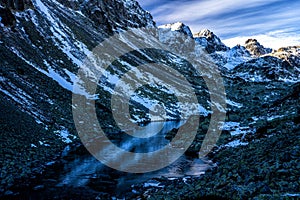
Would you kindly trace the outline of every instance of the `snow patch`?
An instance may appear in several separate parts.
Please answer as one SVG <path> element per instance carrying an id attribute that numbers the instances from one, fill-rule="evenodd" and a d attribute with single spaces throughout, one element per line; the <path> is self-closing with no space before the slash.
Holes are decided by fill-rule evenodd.
<path id="1" fill-rule="evenodd" d="M 64 128 L 61 130 L 54 131 L 54 133 L 60 136 L 63 142 L 68 143 L 66 144 L 72 143 L 72 140 L 70 138 L 71 136 L 68 130 Z M 74 136 L 73 137 L 74 139 Z"/>
<path id="2" fill-rule="evenodd" d="M 229 105 L 239 108 L 242 108 L 243 106 L 244 105 L 230 100 L 228 99 L 226 99 L 226 103 Z"/>
<path id="3" fill-rule="evenodd" d="M 300 197 L 300 194 L 297 194 L 287 193 L 281 196 L 288 197 Z"/>
<path id="4" fill-rule="evenodd" d="M 36 68 L 39 71 L 55 81 L 61 86 L 66 89 L 76 94 L 79 94 L 85 96 L 89 99 L 94 99 L 92 100 L 98 99 L 98 96 L 89 94 L 84 88 L 79 87 L 79 85 L 81 84 L 76 84 L 78 87 L 74 87 L 74 83 L 79 80 L 78 79 L 77 76 L 73 73 L 69 71 L 66 69 L 64 69 L 64 72 L 68 75 L 71 80 L 71 82 L 67 81 L 66 78 L 62 77 L 59 73 L 54 70 L 46 60 L 44 60 L 44 63 L 47 67 L 48 68 L 48 72 L 44 70 Z"/>
<path id="5" fill-rule="evenodd" d="M 51 13 L 49 9 L 40 0 L 36 0 L 35 3 L 37 8 L 41 13 L 42 14 L 46 16 L 51 25 L 50 29 L 54 36 L 53 40 L 56 44 L 56 46 L 60 48 L 69 58 L 75 65 L 80 66 L 83 64 L 83 60 L 84 56 L 81 54 L 85 54 L 85 56 L 91 55 L 91 53 L 84 44 L 79 41 L 77 41 L 69 28 L 63 24 L 55 14 Z M 36 19 L 33 19 L 33 21 L 36 25 L 38 28 L 39 26 Z M 79 50 L 80 51 L 75 51 L 75 50 Z"/>
<path id="6" fill-rule="evenodd" d="M 288 83 L 296 83 L 300 82 L 300 76 L 298 79 L 294 78 L 290 77 L 292 78 L 286 78 L 288 77 L 282 78 L 284 77 L 279 77 L 279 79 L 277 80 L 282 81 Z"/>
<path id="7" fill-rule="evenodd" d="M 149 181 L 145 183 L 144 182 L 144 187 L 155 187 L 161 188 L 165 187 L 160 185 L 161 183 L 155 180 L 151 180 Z"/>
<path id="8" fill-rule="evenodd" d="M 229 70 L 231 70 L 233 69 L 240 64 L 251 60 L 253 59 L 250 55 L 244 54 L 242 53 L 244 52 L 238 52 L 241 51 L 241 50 L 237 48 L 233 48 L 228 51 L 219 51 L 215 52 L 215 54 L 220 56 L 225 64 L 222 66 Z M 220 62 L 219 59 L 215 59 L 216 62 Z"/>
<path id="9" fill-rule="evenodd" d="M 267 118 L 267 121 L 272 121 L 272 120 L 285 117 L 284 115 L 274 115 L 276 116 L 271 116 Z"/>
<path id="10" fill-rule="evenodd" d="M 231 136 L 243 135 L 243 136 L 250 132 L 251 132 L 251 131 L 250 127 L 246 126 L 247 127 L 241 127 L 239 122 L 225 122 L 223 125 L 223 130 L 226 130 L 230 132 Z"/>
<path id="11" fill-rule="evenodd" d="M 248 142 L 241 142 L 241 140 L 234 140 L 236 141 L 229 142 L 229 143 L 224 146 L 227 147 L 232 147 L 245 146 L 249 144 Z"/>
<path id="12" fill-rule="evenodd" d="M 39 141 L 39 144 L 42 146 L 50 147 L 50 145 L 45 142 Z"/>
<path id="13" fill-rule="evenodd" d="M 181 30 L 188 35 L 188 36 L 193 37 L 193 35 L 189 27 L 185 25 L 181 22 L 175 22 L 177 23 L 162 25 L 157 28 L 164 29 L 170 29 L 172 31 L 181 31 Z"/>

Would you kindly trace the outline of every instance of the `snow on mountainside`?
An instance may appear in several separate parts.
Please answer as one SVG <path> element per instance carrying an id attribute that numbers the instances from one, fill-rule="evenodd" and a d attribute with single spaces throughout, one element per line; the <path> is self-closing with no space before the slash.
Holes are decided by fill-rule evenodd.
<path id="1" fill-rule="evenodd" d="M 249 52 L 245 47 L 238 45 L 226 51 L 217 51 L 211 54 L 212 57 L 219 67 L 223 68 L 230 70 L 233 69 L 240 64 L 248 61 L 253 59 L 253 58 Z"/>
<path id="2" fill-rule="evenodd" d="M 1 83 L 1 87 L 4 92 L 9 87 L 8 84 L 12 84 L 24 81 L 24 85 L 29 85 L 36 81 L 30 80 L 33 76 L 26 74 L 30 71 L 50 78 L 63 88 L 69 91 L 73 90 L 72 86 L 75 79 L 76 70 L 82 63 L 85 57 L 91 54 L 91 49 L 99 42 L 115 31 L 132 27 L 153 27 L 154 23 L 151 19 L 151 15 L 140 8 L 137 3 L 116 1 L 110 1 L 94 6 L 98 1 L 90 1 L 87 3 L 83 1 L 69 1 L 64 5 L 57 1 L 43 1 L 37 0 L 32 2 L 33 8 L 23 6 L 25 12 L 14 12 L 15 7 L 14 1 L 9 1 L 5 4 L 3 0 L 2 5 L 8 5 L 8 12 L 13 13 L 17 24 L 11 29 L 5 26 L 1 27 L 2 51 L 6 52 L 2 59 L 8 60 L 3 65 L 11 67 L 16 66 L 11 62 L 19 62 L 18 66 L 17 73 L 6 81 Z M 19 96 L 24 96 L 25 101 L 29 102 L 37 100 L 21 89 L 19 93 L 11 94 L 15 100 Z M 42 115 L 34 114 L 38 111 L 30 111 L 29 111 L 38 121 L 44 121 L 38 117 L 47 118 Z M 36 90 L 40 93 L 41 99 L 50 99 L 47 94 L 43 94 L 45 90 Z M 90 96 L 83 91 L 76 91 L 82 94 Z M 4 73 L 14 74 L 14 72 L 4 71 Z M 116 17 L 114 18 L 108 18 L 108 14 Z M 28 110 L 28 106 L 24 105 L 24 109 Z M 105 12 L 109 10 L 114 13 Z M 28 80 L 22 77 L 28 77 Z M 43 112 L 41 108 L 39 112 Z"/>
<path id="3" fill-rule="evenodd" d="M 163 29 L 165 29 L 178 32 L 182 33 L 190 37 L 193 37 L 193 35 L 189 27 L 186 25 L 180 22 L 178 22 L 176 23 L 163 25 L 158 27 L 158 28 Z"/>
<path id="4" fill-rule="evenodd" d="M 205 47 L 205 48 L 208 53 L 212 53 L 216 51 L 226 51 L 230 49 L 223 43 L 222 42 L 219 37 L 214 34 L 214 33 L 207 29 L 204 29 L 198 33 L 194 34 L 195 39 L 201 46 Z"/>
<path id="5" fill-rule="evenodd" d="M 176 43 L 180 42 L 184 45 L 186 45 L 185 41 L 179 40 L 180 32 L 195 39 L 196 43 L 206 50 L 210 55 L 214 62 L 219 66 L 221 70 L 231 70 L 231 72 L 235 74 L 244 69 L 246 74 L 247 74 L 251 77 L 254 72 L 248 69 L 253 61 L 258 70 L 262 69 L 262 67 L 271 67 L 270 71 L 260 77 L 259 76 L 251 78 L 252 79 L 269 81 L 266 77 L 275 74 L 278 79 L 283 81 L 285 80 L 293 82 L 297 82 L 299 78 L 299 51 L 299 46 L 282 48 L 272 51 L 272 49 L 266 48 L 255 39 L 249 39 L 245 42 L 244 46 L 238 45 L 232 48 L 231 49 L 224 44 L 219 37 L 209 30 L 205 29 L 196 34 L 192 35 L 189 27 L 181 22 L 163 25 L 158 27 L 160 31 L 160 40 L 165 43 Z M 232 70 L 232 69 L 240 65 L 244 67 L 239 67 L 239 70 Z M 271 58 L 269 61 L 266 57 L 267 56 L 275 57 L 280 59 Z M 274 62 L 276 63 L 277 67 L 271 68 Z M 287 61 L 290 64 L 285 65 Z M 267 63 L 263 60 L 268 60 Z"/>
<path id="6" fill-rule="evenodd" d="M 12 186 L 14 180 L 36 175 L 30 171 L 35 168 L 35 173 L 41 173 L 42 165 L 54 159 L 68 143 L 78 141 L 72 115 L 72 93 L 77 70 L 87 56 L 92 54 L 92 49 L 115 32 L 135 28 L 156 26 L 149 13 L 141 9 L 136 1 L 122 1 L 118 0 L 106 1 L 63 1 L 35 0 L 31 1 L 1 0 L 0 15 L 1 19 L 0 30 L 0 86 L 1 108 L 1 159 L 3 175 L 0 190 L 1 196 L 4 189 Z M 104 128 L 109 126 L 104 120 L 111 120 L 106 114 L 108 105 L 99 101 L 98 107 L 103 119 Z M 85 89 L 77 88 L 75 92 L 89 100 L 95 100 L 98 96 L 90 95 Z M 104 101 L 109 94 L 103 91 L 101 101 Z M 14 152 L 23 149 L 18 154 Z"/>
<path id="7" fill-rule="evenodd" d="M 236 67 L 233 73 L 234 74 L 248 81 L 259 82 L 264 82 L 279 81 L 290 82 L 294 83 L 295 82 L 299 82 L 300 73 L 299 68 L 299 67 L 291 65 L 287 62 L 275 57 L 269 56 L 265 56 L 263 57 L 251 60 L 247 62 L 241 64 Z"/>
<path id="8" fill-rule="evenodd" d="M 224 45 L 220 39 L 209 30 L 203 30 L 193 36 L 197 44 L 207 51 L 213 60 L 220 69 L 224 78 L 227 95 L 227 102 L 228 106 L 227 111 L 230 120 L 236 120 L 237 113 L 244 113 L 242 118 L 252 117 L 257 115 L 255 109 L 250 112 L 249 108 L 253 108 L 254 104 L 252 99 L 262 100 L 266 102 L 255 103 L 257 107 L 264 106 L 271 103 L 284 94 L 282 89 L 288 87 L 292 87 L 294 83 L 300 82 L 299 64 L 299 47 L 292 47 L 282 48 L 271 53 L 272 50 L 264 48 L 257 40 L 250 39 L 246 41 L 245 46 L 238 45 L 230 49 Z M 176 34 L 183 29 L 178 27 L 179 23 L 169 25 L 160 26 L 162 37 L 162 41 L 175 42 L 181 41 Z M 251 130 L 248 123 L 257 123 L 257 121 L 249 121 L 245 120 L 243 125 L 248 124 L 247 131 L 242 133 L 242 138 L 245 138 L 247 134 L 251 134 L 256 130 Z M 266 116 L 271 120 L 276 118 L 267 110 L 261 110 L 260 116 Z M 277 113 L 283 112 L 282 116 L 294 115 L 293 109 L 288 109 L 284 112 L 275 109 Z M 233 142 L 243 144 L 243 140 L 239 139 Z M 230 127 L 234 130 L 238 130 L 242 127 Z M 184 24 L 185 30 L 188 30 Z M 256 85 L 258 83 L 261 85 Z"/>
<path id="9" fill-rule="evenodd" d="M 119 107 L 111 108 L 111 98 L 113 94 L 120 99 L 120 108 L 124 100 L 122 95 L 128 95 L 128 91 L 134 90 L 134 94 L 130 95 L 130 120 L 139 123 L 165 119 L 172 120 L 186 118 L 196 113 L 203 118 L 196 138 L 189 151 L 194 154 L 199 151 L 203 138 L 209 127 L 206 123 L 210 121 L 214 108 L 222 113 L 226 112 L 225 131 L 230 132 L 224 136 L 225 146 L 236 146 L 248 143 L 257 138 L 256 131 L 279 119 L 291 119 L 298 116 L 298 85 L 300 81 L 300 62 L 299 47 L 287 47 L 271 52 L 254 40 L 247 41 L 245 47 L 240 45 L 231 49 L 225 46 L 219 37 L 209 30 L 205 30 L 193 35 L 188 26 L 180 22 L 157 27 L 150 14 L 142 9 L 135 0 L 20 0 L 0 0 L 0 82 L 1 112 L 0 119 L 2 131 L 0 151 L 2 167 L 0 193 L 4 192 L 13 185 L 15 179 L 27 179 L 41 172 L 43 165 L 59 155 L 67 144 L 79 141 L 78 134 L 75 127 L 72 110 L 81 110 L 76 105 L 72 105 L 72 96 L 78 96 L 87 107 L 95 103 L 96 113 L 102 128 L 118 139 L 122 131 L 116 126 L 111 113 Z M 211 97 L 222 98 L 221 91 L 214 87 L 214 81 L 225 84 L 227 109 L 212 100 Z M 97 85 L 96 94 L 81 85 L 76 72 L 82 67 L 88 83 Z M 176 52 L 180 52 L 194 59 L 197 65 L 203 66 L 202 71 L 198 72 L 186 58 L 181 57 Z M 183 77 L 175 76 L 168 70 L 159 71 L 153 63 L 176 70 Z M 113 92 L 125 73 L 130 84 L 122 84 L 118 92 Z M 220 72 L 222 76 L 222 80 L 213 80 L 210 89 L 206 82 Z M 198 104 L 191 103 L 190 85 L 196 96 Z M 108 64 L 107 70 L 98 78 L 95 72 Z M 134 89 L 140 79 L 149 84 Z M 116 54 L 104 54 L 105 60 L 95 54 L 101 52 L 112 52 Z M 158 113 L 157 105 L 165 109 L 166 113 Z M 180 96 L 184 103 L 178 102 L 176 95 Z M 110 42 L 110 38 L 117 38 L 117 42 Z M 161 85 L 161 79 L 166 80 L 167 84 Z M 147 65 L 146 69 L 138 69 L 142 65 Z M 263 136 L 269 133 L 259 133 L 259 138 Z M 186 79 L 188 84 L 182 82 L 182 77 Z M 155 78 L 150 72 L 158 73 Z M 78 123 L 86 123 L 83 119 Z M 87 57 L 90 62 L 86 65 Z M 110 44 L 108 49 L 106 43 Z M 269 105 L 274 105 L 271 109 Z"/>

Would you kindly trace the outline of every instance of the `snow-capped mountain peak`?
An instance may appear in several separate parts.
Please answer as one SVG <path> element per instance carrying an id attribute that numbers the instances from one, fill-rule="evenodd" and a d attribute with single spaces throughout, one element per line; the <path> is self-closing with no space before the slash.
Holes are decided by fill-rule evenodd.
<path id="1" fill-rule="evenodd" d="M 207 29 L 203 29 L 205 30 L 202 30 L 198 33 L 194 34 L 194 37 L 197 43 L 198 42 L 201 46 L 205 47 L 205 48 L 208 53 L 212 53 L 216 51 L 226 51 L 230 49 L 221 41 L 222 40 L 211 31 Z"/>
<path id="2" fill-rule="evenodd" d="M 193 37 L 193 35 L 189 27 L 183 23 L 181 22 L 175 22 L 177 23 L 173 23 L 159 26 L 158 28 L 161 29 L 168 29 L 172 31 L 176 31 L 182 33 L 191 37 Z"/>

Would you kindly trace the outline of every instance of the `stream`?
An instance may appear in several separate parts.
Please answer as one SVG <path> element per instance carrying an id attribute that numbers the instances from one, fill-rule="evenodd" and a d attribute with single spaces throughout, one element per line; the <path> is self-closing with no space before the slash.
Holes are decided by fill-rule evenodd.
<path id="1" fill-rule="evenodd" d="M 85 197 L 92 196 L 101 193 L 120 198 L 123 198 L 126 193 L 131 192 L 132 185 L 142 183 L 146 186 L 155 186 L 151 179 L 159 178 L 163 177 L 171 179 L 183 177 L 198 176 L 205 173 L 208 168 L 212 167 L 212 163 L 195 158 L 188 157 L 184 155 L 172 164 L 164 168 L 157 171 L 140 174 L 127 173 L 118 171 L 110 168 L 106 166 L 89 154 L 82 155 L 75 155 L 75 158 L 65 162 L 62 168 L 51 167 L 46 172 L 47 175 L 43 178 L 42 182 L 31 191 L 27 191 L 22 195 L 29 199 L 81 199 L 80 196 L 85 195 Z M 124 149 L 129 150 L 133 148 L 139 152 L 148 152 L 157 150 L 169 143 L 169 140 L 165 139 L 165 135 L 173 129 L 177 129 L 185 123 L 181 121 L 169 121 L 167 122 L 152 122 L 143 127 L 143 131 L 149 133 L 158 132 L 150 142 L 144 139 L 136 138 L 124 139 L 118 145 Z"/>

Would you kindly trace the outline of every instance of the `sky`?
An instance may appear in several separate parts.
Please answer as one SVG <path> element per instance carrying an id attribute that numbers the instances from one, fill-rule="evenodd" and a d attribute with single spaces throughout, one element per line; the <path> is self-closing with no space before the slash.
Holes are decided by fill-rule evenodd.
<path id="1" fill-rule="evenodd" d="M 143 8 L 151 13 L 158 26 L 169 23 L 182 22 L 190 27 L 193 33 L 197 33 L 201 30 L 206 28 L 214 32 L 228 46 L 232 47 L 238 44 L 243 45 L 246 40 L 250 38 L 255 38 L 266 47 L 277 49 L 283 46 L 296 45 L 300 45 L 300 0 L 213 0 L 137 0 Z"/>

